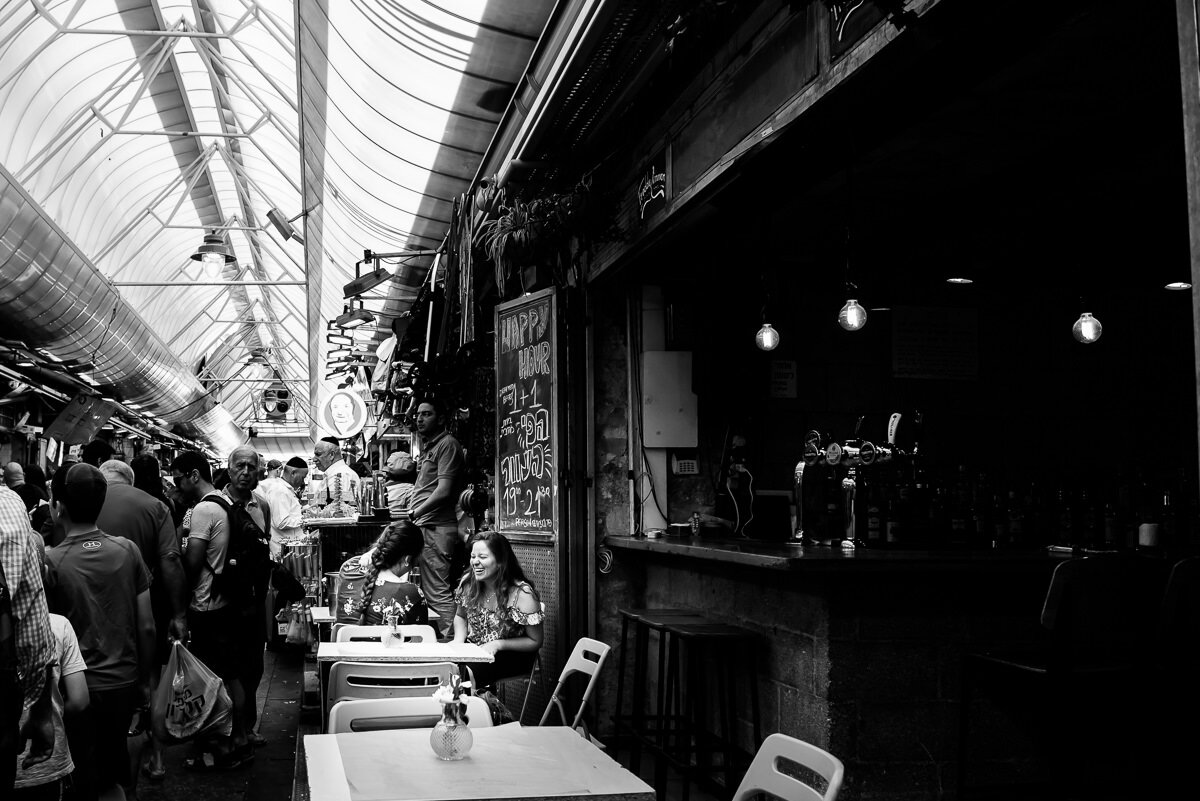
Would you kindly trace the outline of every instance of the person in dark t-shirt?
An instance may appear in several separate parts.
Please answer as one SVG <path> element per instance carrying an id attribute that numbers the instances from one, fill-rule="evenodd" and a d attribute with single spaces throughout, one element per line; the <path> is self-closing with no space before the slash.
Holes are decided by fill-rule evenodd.
<path id="1" fill-rule="evenodd" d="M 149 682 L 154 663 L 155 630 L 150 598 L 151 577 L 136 546 L 127 539 L 106 534 L 94 525 L 106 500 L 107 483 L 98 469 L 88 464 L 78 464 L 56 472 L 51 487 L 51 513 L 66 533 L 61 543 L 47 552 L 46 592 L 50 611 L 65 616 L 74 628 L 87 669 L 86 676 L 91 702 L 85 714 L 68 731 L 76 768 L 73 781 L 78 798 L 95 798 L 120 783 L 129 797 L 137 777 L 130 772 L 126 742 L 128 726 L 134 711 L 149 700 Z"/>

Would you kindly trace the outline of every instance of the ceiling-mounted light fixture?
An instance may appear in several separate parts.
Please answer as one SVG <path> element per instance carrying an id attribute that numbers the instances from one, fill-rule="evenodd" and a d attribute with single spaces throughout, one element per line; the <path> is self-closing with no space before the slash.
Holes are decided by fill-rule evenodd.
<path id="1" fill-rule="evenodd" d="M 858 331 L 867 324 L 867 310 L 853 298 L 858 288 L 851 280 L 850 265 L 851 261 L 850 252 L 850 230 L 848 226 L 846 230 L 845 277 L 845 288 L 848 299 L 839 312 L 837 319 L 840 326 L 847 331 Z"/>
<path id="2" fill-rule="evenodd" d="M 271 208 L 267 213 L 268 219 L 276 229 L 277 231 L 284 240 L 293 239 L 303 245 L 305 241 L 301 235 L 297 233 L 291 223 L 298 219 L 307 215 L 321 204 L 318 204 L 303 211 L 299 214 L 290 218 L 285 218 L 282 212 L 277 208 Z"/>
<path id="3" fill-rule="evenodd" d="M 235 262 L 236 258 L 225 242 L 224 238 L 218 235 L 214 229 L 204 236 L 203 242 L 196 252 L 191 255 L 191 259 L 201 262 L 202 268 L 205 276 L 211 279 L 219 278 L 222 269 L 227 264 Z"/>
<path id="4" fill-rule="evenodd" d="M 955 285 L 969 285 L 974 283 L 974 279 L 967 277 L 948 277 L 945 282 Z"/>
<path id="5" fill-rule="evenodd" d="M 326 340 L 329 344 L 333 344 L 349 346 L 353 345 L 355 341 L 353 337 L 343 334 L 328 334 Z"/>
<path id="6" fill-rule="evenodd" d="M 370 312 L 362 308 L 353 309 L 349 306 L 344 306 L 345 310 L 343 314 L 336 318 L 334 322 L 337 327 L 343 329 L 352 329 L 357 328 L 365 324 L 374 324 L 376 320 L 374 315 Z"/>
<path id="7" fill-rule="evenodd" d="M 1192 286 L 1191 282 L 1179 281 L 1175 281 L 1166 284 L 1164 288 L 1171 291 L 1179 291 L 1190 290 Z"/>
<path id="8" fill-rule="evenodd" d="M 350 299 L 356 297 L 372 289 L 389 280 L 393 277 L 392 273 L 378 264 L 377 258 L 373 255 L 371 250 L 365 250 L 363 259 L 355 263 L 356 278 L 344 285 L 344 299 Z M 364 275 L 360 271 L 362 266 L 372 262 L 376 265 L 374 269 Z"/>

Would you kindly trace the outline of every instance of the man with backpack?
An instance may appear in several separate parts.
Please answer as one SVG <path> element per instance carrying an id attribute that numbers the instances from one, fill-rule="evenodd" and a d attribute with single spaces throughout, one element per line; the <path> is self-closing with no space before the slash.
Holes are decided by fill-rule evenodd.
<path id="1" fill-rule="evenodd" d="M 203 456 L 189 451 L 176 458 L 170 467 L 177 487 L 194 503 L 184 560 L 192 590 L 188 616 L 193 653 L 224 681 L 234 707 L 232 731 L 228 742 L 217 743 L 186 763 L 190 769 L 201 771 L 226 770 L 242 766 L 253 760 L 253 743 L 262 740 L 245 726 L 255 718 L 246 708 L 255 704 L 254 692 L 262 672 L 261 644 L 255 654 L 252 625 L 263 623 L 262 605 L 269 576 L 269 553 L 265 531 L 269 531 L 269 512 L 252 498 L 252 489 L 257 480 L 258 454 L 251 448 L 240 447 L 231 454 L 228 465 L 232 483 L 222 492 L 213 488 L 211 468 Z"/>

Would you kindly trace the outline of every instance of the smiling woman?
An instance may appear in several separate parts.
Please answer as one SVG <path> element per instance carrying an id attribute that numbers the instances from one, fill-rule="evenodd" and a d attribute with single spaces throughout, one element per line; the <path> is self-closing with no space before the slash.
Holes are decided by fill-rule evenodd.
<path id="1" fill-rule="evenodd" d="M 471 540 L 469 566 L 455 595 L 457 610 L 454 620 L 454 641 L 477 644 L 494 654 L 495 662 L 472 667 L 478 688 L 490 687 L 499 679 L 528 674 L 543 642 L 544 611 L 536 590 L 525 575 L 508 539 L 497 531 L 477 533 Z"/>

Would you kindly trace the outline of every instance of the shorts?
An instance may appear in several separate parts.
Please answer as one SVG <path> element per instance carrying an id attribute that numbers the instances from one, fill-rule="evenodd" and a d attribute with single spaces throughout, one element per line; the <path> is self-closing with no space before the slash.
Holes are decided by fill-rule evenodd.
<path id="1" fill-rule="evenodd" d="M 133 685 L 115 689 L 89 689 L 89 706 L 76 721 L 67 720 L 67 734 L 75 767 L 74 780 L 77 796 L 84 799 L 95 798 L 97 794 L 114 783 L 127 786 L 131 783 L 127 738 L 131 720 L 141 701 L 140 687 Z"/>
<path id="2" fill-rule="evenodd" d="M 188 610 L 188 620 L 190 639 L 188 649 L 221 679 L 230 680 L 238 678 L 238 657 L 237 646 L 241 629 L 241 617 L 231 604 L 216 610 L 208 611 Z"/>

